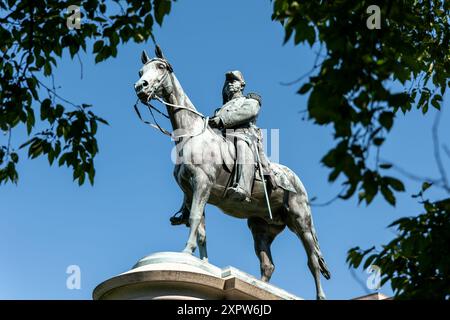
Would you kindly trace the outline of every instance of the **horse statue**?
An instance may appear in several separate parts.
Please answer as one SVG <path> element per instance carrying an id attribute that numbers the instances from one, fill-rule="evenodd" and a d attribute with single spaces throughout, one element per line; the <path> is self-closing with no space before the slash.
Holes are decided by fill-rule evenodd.
<path id="1" fill-rule="evenodd" d="M 268 283 L 274 271 L 274 266 L 271 253 L 271 245 L 276 236 L 287 226 L 302 242 L 308 256 L 308 266 L 315 280 L 317 299 L 326 299 L 321 283 L 320 274 L 329 280 L 330 274 L 320 249 L 305 188 L 296 174 L 287 167 L 277 163 L 270 164 L 274 171 L 285 175 L 295 190 L 287 191 L 281 188 L 276 188 L 268 195 L 271 209 L 269 213 L 264 190 L 264 179 L 255 179 L 250 202 L 238 202 L 223 196 L 231 174 L 229 163 L 234 159 L 235 147 L 232 141 L 225 139 L 221 132 L 208 126 L 208 118 L 198 112 L 184 91 L 173 71 L 172 67 L 157 45 L 155 52 L 157 56 L 151 59 L 144 50 L 141 58 L 143 65 L 139 72 L 140 79 L 135 83 L 135 90 L 139 100 L 150 108 L 149 101 L 156 99 L 164 104 L 173 129 L 173 134 L 157 125 L 160 130 L 171 135 L 175 142 L 177 153 L 183 155 L 183 161 L 175 165 L 174 174 L 176 181 L 184 193 L 182 208 L 189 211 L 189 237 L 183 252 L 193 254 L 198 244 L 201 259 L 207 260 L 206 237 L 204 210 L 207 203 L 214 205 L 226 214 L 237 218 L 246 219 L 253 236 L 255 253 L 260 261 L 261 280 Z"/>

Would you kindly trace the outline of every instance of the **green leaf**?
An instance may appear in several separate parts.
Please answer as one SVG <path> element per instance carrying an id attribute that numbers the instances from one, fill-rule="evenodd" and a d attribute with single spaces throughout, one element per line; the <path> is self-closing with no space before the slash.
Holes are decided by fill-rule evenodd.
<path id="1" fill-rule="evenodd" d="M 71 154 L 70 152 L 67 152 L 65 153 L 59 158 L 58 165 L 61 166 L 65 164 L 66 163 L 68 167 L 68 159 L 70 158 Z"/>
<path id="2" fill-rule="evenodd" d="M 396 204 L 396 200 L 395 197 L 393 193 L 389 188 L 389 187 L 382 185 L 381 188 L 381 192 L 386 201 L 393 206 L 397 205 Z"/>
<path id="3" fill-rule="evenodd" d="M 38 93 L 36 89 L 37 85 L 37 82 L 35 78 L 33 77 L 28 77 L 30 78 L 26 78 L 27 85 L 32 94 L 34 99 L 37 100 L 39 99 L 39 97 Z"/>
<path id="4" fill-rule="evenodd" d="M 408 103 L 409 99 L 409 95 L 406 93 L 397 93 L 389 96 L 388 101 L 391 107 L 401 107 Z"/>
<path id="5" fill-rule="evenodd" d="M 433 185 L 431 184 L 433 183 L 426 182 L 425 181 L 422 185 L 422 192 L 424 192 Z"/>
<path id="6" fill-rule="evenodd" d="M 368 257 L 365 261 L 364 265 L 363 266 L 364 269 L 367 269 L 378 256 L 378 254 L 372 254 L 372 255 Z"/>
<path id="7" fill-rule="evenodd" d="M 101 124 L 109 125 L 109 123 L 105 120 L 104 119 L 99 117 L 95 117 L 96 121 L 103 123 Z"/>
<path id="8" fill-rule="evenodd" d="M 88 175 L 89 179 L 91 185 L 95 185 L 94 184 L 95 171 L 93 163 L 91 163 L 89 169 Z"/>
<path id="9" fill-rule="evenodd" d="M 51 100 L 47 98 L 48 99 L 43 100 L 41 104 L 40 114 L 41 118 L 41 120 L 45 120 L 46 119 L 50 116 L 52 111 L 51 108 Z"/>
<path id="10" fill-rule="evenodd" d="M 45 76 L 49 76 L 51 75 L 52 69 L 50 63 L 47 61 L 44 65 L 44 74 Z"/>
<path id="11" fill-rule="evenodd" d="M 31 139 L 24 143 L 25 144 L 20 145 L 19 149 L 21 149 L 32 143 L 38 139 L 39 138 L 35 137 Z"/>
<path id="12" fill-rule="evenodd" d="M 50 166 L 53 164 L 55 158 L 55 154 L 52 148 L 48 153 L 48 155 L 47 153 L 48 159 Z"/>
<path id="13" fill-rule="evenodd" d="M 380 164 L 379 167 L 383 169 L 388 169 L 392 168 L 393 165 L 388 163 L 382 163 L 384 164 Z"/>
<path id="14" fill-rule="evenodd" d="M 43 140 L 39 139 L 36 139 L 31 145 L 29 148 L 28 155 L 31 159 L 33 159 L 39 156 L 43 151 Z"/>
<path id="15" fill-rule="evenodd" d="M 57 104 L 55 109 L 54 114 L 55 118 L 61 118 L 63 114 L 65 109 L 61 104 Z"/>
<path id="16" fill-rule="evenodd" d="M 306 39 L 311 47 L 312 47 L 315 41 L 315 36 L 316 36 L 314 27 L 310 26 L 308 26 L 308 28 L 306 30 Z"/>
<path id="17" fill-rule="evenodd" d="M 385 140 L 386 139 L 378 137 L 373 140 L 374 144 L 374 145 L 378 146 L 382 145 Z"/>
<path id="18" fill-rule="evenodd" d="M 388 130 L 389 130 L 392 128 L 394 119 L 394 113 L 392 112 L 382 112 L 379 117 L 379 120 L 380 124 Z"/>
<path id="19" fill-rule="evenodd" d="M 171 8 L 171 1 L 169 0 L 155 0 L 153 1 L 154 5 L 155 19 L 160 26 L 162 25 L 165 14 L 166 15 L 170 12 Z"/>
<path id="20" fill-rule="evenodd" d="M 35 117 L 33 109 L 31 107 L 27 106 L 27 108 L 26 108 L 28 112 L 27 117 L 26 123 L 27 127 L 27 133 L 29 136 L 31 132 L 33 127 L 35 124 Z"/>
<path id="21" fill-rule="evenodd" d="M 438 110 L 440 110 L 441 109 L 442 97 L 441 95 L 437 94 L 435 95 L 434 95 L 431 101 L 432 106 Z"/>
<path id="22" fill-rule="evenodd" d="M 15 166 L 13 162 L 9 162 L 6 168 L 6 173 L 11 182 L 16 183 L 17 183 L 18 178 L 18 174 L 15 168 Z"/>
<path id="23" fill-rule="evenodd" d="M 83 185 L 85 181 L 85 172 L 81 172 L 78 178 L 78 182 L 79 186 Z"/>
<path id="24" fill-rule="evenodd" d="M 14 163 L 18 163 L 19 159 L 19 157 L 17 153 L 12 152 L 10 155 L 11 159 Z"/>
<path id="25" fill-rule="evenodd" d="M 308 92 L 313 86 L 311 83 L 305 83 L 297 92 L 297 93 L 302 94 L 304 94 Z"/>
<path id="26" fill-rule="evenodd" d="M 91 132 L 92 134 L 96 134 L 97 130 L 97 124 L 96 120 L 91 118 L 90 120 L 90 124 Z"/>
<path id="27" fill-rule="evenodd" d="M 386 184 L 390 186 L 395 190 L 401 192 L 405 191 L 405 188 L 403 182 L 395 178 L 391 177 L 384 177 L 383 180 L 385 180 Z"/>
<path id="28" fill-rule="evenodd" d="M 97 53 L 100 52 L 104 45 L 104 41 L 103 40 L 99 40 L 97 41 L 96 41 L 93 47 L 93 53 Z"/>
<path id="29" fill-rule="evenodd" d="M 403 218 L 398 219 L 393 222 L 389 225 L 388 224 L 388 228 L 395 227 L 393 226 L 400 225 L 411 222 L 411 218 L 407 217 L 403 217 Z"/>

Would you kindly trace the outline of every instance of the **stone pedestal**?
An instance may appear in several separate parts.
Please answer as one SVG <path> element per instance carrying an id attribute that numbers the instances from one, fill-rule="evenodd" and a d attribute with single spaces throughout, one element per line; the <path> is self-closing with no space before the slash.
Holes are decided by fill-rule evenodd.
<path id="1" fill-rule="evenodd" d="M 93 300 L 112 300 L 116 299 L 125 300 L 133 299 L 186 300 L 194 299 L 223 300 L 235 299 L 242 300 L 295 300 L 302 299 L 277 287 L 259 280 L 252 276 L 232 267 L 220 268 L 187 254 L 174 252 L 160 252 L 142 258 L 131 270 L 109 279 L 97 286 L 93 293 Z"/>

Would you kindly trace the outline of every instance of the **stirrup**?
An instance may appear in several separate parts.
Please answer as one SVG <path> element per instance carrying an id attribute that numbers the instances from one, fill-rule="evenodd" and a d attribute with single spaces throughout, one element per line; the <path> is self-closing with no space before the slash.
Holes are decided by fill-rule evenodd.
<path id="1" fill-rule="evenodd" d="M 226 192 L 226 196 L 230 199 L 243 202 L 243 201 L 248 202 L 250 202 L 251 201 L 250 196 L 243 188 L 238 185 L 235 186 L 227 188 Z"/>

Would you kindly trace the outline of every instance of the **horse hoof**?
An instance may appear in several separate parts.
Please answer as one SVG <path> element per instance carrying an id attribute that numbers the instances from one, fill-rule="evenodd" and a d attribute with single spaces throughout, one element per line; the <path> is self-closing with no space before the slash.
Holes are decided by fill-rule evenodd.
<path id="1" fill-rule="evenodd" d="M 319 297 L 318 295 L 316 299 L 319 300 L 326 300 L 326 296 L 324 295 L 319 295 Z"/>

